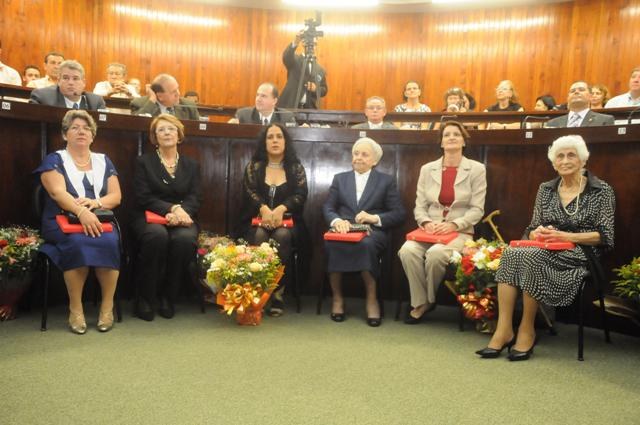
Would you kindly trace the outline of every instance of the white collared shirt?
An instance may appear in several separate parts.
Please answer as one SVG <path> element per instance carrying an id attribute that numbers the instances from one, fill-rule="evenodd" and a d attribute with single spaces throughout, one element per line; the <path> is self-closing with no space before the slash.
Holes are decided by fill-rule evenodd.
<path id="1" fill-rule="evenodd" d="M 578 112 L 570 111 L 567 118 L 567 128 L 573 121 L 575 116 L 578 115 L 579 117 L 578 121 L 576 122 L 575 127 L 580 127 L 589 109 L 585 109 L 583 110 Z"/>
<path id="2" fill-rule="evenodd" d="M 76 104 L 78 105 L 78 109 L 81 109 L 82 96 L 76 101 L 75 102 L 69 99 L 65 96 L 63 96 L 65 103 L 67 108 L 72 109 L 73 109 L 74 104 Z"/>
<path id="3" fill-rule="evenodd" d="M 354 170 L 355 177 L 356 191 L 356 200 L 358 204 L 365 188 L 371 172 L 371 170 L 361 174 Z"/>
<path id="4" fill-rule="evenodd" d="M 630 92 L 626 93 L 618 96 L 616 96 L 609 100 L 605 106 L 605 108 L 631 107 L 632 106 L 640 106 L 640 97 L 633 99 Z"/>
<path id="5" fill-rule="evenodd" d="M 0 62 L 0 83 L 5 84 L 20 86 L 22 85 L 22 81 L 19 73 L 14 69 Z"/>
<path id="6" fill-rule="evenodd" d="M 261 113 L 259 113 L 260 119 L 260 124 L 264 124 L 265 119 L 267 119 L 267 123 L 269 123 L 271 122 L 271 118 L 273 115 L 273 110 L 268 116 Z"/>
<path id="7" fill-rule="evenodd" d="M 369 121 L 368 122 L 369 128 L 372 129 L 382 129 L 384 121 L 382 121 L 379 123 L 375 124 Z"/>
<path id="8" fill-rule="evenodd" d="M 43 88 L 52 86 L 57 84 L 56 82 L 47 75 L 46 76 L 39 79 L 34 80 L 30 81 L 27 85 L 27 87 L 31 87 L 39 89 L 39 88 Z"/>

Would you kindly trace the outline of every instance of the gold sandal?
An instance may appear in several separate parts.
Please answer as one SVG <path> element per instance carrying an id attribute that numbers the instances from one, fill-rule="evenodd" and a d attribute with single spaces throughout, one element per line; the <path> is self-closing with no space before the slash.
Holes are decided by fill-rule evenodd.
<path id="1" fill-rule="evenodd" d="M 72 332 L 81 335 L 85 334 L 87 329 L 85 318 L 83 312 L 75 312 L 70 309 L 69 317 L 68 322 L 69 320 L 69 327 Z"/>
<path id="2" fill-rule="evenodd" d="M 106 312 L 100 312 L 97 325 L 97 329 L 101 332 L 108 332 L 113 328 L 114 322 L 113 310 L 110 310 Z"/>

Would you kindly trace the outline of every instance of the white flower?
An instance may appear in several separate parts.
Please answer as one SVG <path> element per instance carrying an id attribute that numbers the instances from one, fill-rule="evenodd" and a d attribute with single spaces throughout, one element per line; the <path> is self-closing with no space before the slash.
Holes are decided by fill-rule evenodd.
<path id="1" fill-rule="evenodd" d="M 462 256 L 458 251 L 454 251 L 451 256 L 449 262 L 453 264 L 458 264 L 461 260 Z"/>
<path id="2" fill-rule="evenodd" d="M 255 262 L 253 262 L 248 265 L 250 270 L 253 272 L 259 272 L 263 270 L 263 266 L 259 263 Z"/>
<path id="3" fill-rule="evenodd" d="M 226 261 L 223 259 L 217 258 L 219 259 L 214 260 L 211 265 L 211 269 L 216 270 L 218 270 L 226 266 Z"/>
<path id="4" fill-rule="evenodd" d="M 237 254 L 242 254 L 246 252 L 246 246 L 244 245 L 236 245 L 235 248 Z"/>
<path id="5" fill-rule="evenodd" d="M 476 266 L 476 267 L 480 268 L 484 268 L 479 266 L 483 263 L 486 258 L 486 257 L 485 253 L 481 250 L 477 252 L 472 256 L 472 260 Z"/>

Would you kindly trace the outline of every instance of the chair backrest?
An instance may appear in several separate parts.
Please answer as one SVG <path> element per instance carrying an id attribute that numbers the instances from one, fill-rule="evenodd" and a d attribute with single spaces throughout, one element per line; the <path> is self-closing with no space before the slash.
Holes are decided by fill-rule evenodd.
<path id="1" fill-rule="evenodd" d="M 34 189 L 32 195 L 32 210 L 33 216 L 37 219 L 38 223 L 41 223 L 42 215 L 44 208 L 45 201 L 46 191 L 39 179 L 34 182 Z"/>

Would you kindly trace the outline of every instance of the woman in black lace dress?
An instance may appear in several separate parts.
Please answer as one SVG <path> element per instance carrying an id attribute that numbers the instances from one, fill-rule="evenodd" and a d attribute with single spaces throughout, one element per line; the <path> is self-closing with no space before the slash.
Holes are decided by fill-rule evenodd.
<path id="1" fill-rule="evenodd" d="M 308 191 L 305 170 L 297 156 L 290 137 L 285 128 L 279 124 L 270 124 L 261 134 L 258 139 L 256 149 L 250 162 L 246 167 L 243 182 L 244 206 L 238 234 L 244 237 L 252 244 L 259 244 L 273 238 L 279 245 L 278 250 L 280 258 L 285 267 L 285 274 L 278 288 L 274 293 L 268 313 L 273 316 L 281 315 L 284 307 L 283 290 L 290 278 L 290 267 L 292 246 L 301 246 L 300 238 L 306 234 L 302 214 Z M 260 217 L 262 221 L 260 226 L 251 226 L 252 217 Z M 283 221 L 290 217 L 293 219 L 293 228 L 283 226 Z"/>
<path id="2" fill-rule="evenodd" d="M 487 347 L 475 353 L 484 358 L 496 358 L 505 347 L 509 348 L 516 343 L 509 355 L 509 360 L 527 360 L 532 353 L 535 342 L 534 322 L 539 302 L 551 306 L 565 306 L 571 304 L 587 272 L 588 257 L 599 257 L 602 252 L 613 249 L 614 234 L 615 197 L 612 187 L 584 169 L 589 153 L 582 136 L 572 135 L 558 138 L 549 149 L 548 156 L 559 177 L 541 184 L 539 188 L 530 225 L 525 230 L 525 238 L 549 242 L 573 242 L 576 246 L 572 249 L 555 251 L 538 248 L 508 248 L 504 251 L 496 277 L 498 284 L 499 317 L 496 331 Z M 516 336 L 513 331 L 512 316 L 519 289 L 523 295 L 523 317 Z"/>

